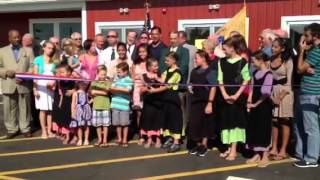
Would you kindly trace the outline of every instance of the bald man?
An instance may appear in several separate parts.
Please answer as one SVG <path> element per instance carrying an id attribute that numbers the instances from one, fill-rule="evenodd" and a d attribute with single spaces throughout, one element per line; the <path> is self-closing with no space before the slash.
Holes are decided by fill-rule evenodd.
<path id="1" fill-rule="evenodd" d="M 40 44 L 37 44 L 34 40 L 33 35 L 29 33 L 27 33 L 23 35 L 22 38 L 22 45 L 23 47 L 27 47 L 32 49 L 35 56 L 35 57 L 38 56 L 39 56 L 40 52 Z"/>
<path id="2" fill-rule="evenodd" d="M 4 123 L 7 130 L 7 135 L 3 138 L 7 139 L 12 138 L 20 132 L 26 137 L 31 137 L 31 130 L 30 125 L 31 119 L 30 96 L 32 84 L 32 81 L 27 81 L 15 78 L 15 73 L 21 73 L 32 72 L 32 63 L 34 56 L 31 48 L 23 47 L 20 44 L 21 39 L 20 34 L 17 30 L 10 30 L 8 35 L 10 44 L 0 49 L 0 77 L 2 80 L 2 88 L 4 108 Z"/>

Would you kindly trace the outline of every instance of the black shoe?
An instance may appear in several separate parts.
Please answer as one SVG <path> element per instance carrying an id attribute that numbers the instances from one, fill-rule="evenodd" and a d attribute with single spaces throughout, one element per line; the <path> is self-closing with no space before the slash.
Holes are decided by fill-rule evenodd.
<path id="1" fill-rule="evenodd" d="M 203 157 L 207 154 L 208 150 L 207 148 L 201 145 L 202 146 L 199 146 L 198 150 L 196 155 L 202 157 Z"/>
<path id="2" fill-rule="evenodd" d="M 178 144 L 173 144 L 168 148 L 167 152 L 170 153 L 174 153 L 180 151 L 180 145 Z"/>
<path id="3" fill-rule="evenodd" d="M 167 149 L 171 147 L 173 143 L 173 140 L 170 138 L 168 138 L 162 146 L 163 149 Z"/>
<path id="4" fill-rule="evenodd" d="M 0 138 L 0 140 L 12 139 L 18 135 L 18 133 L 7 133 L 6 135 Z"/>
<path id="5" fill-rule="evenodd" d="M 32 137 L 32 133 L 31 132 L 30 132 L 23 133 L 24 137 L 27 138 L 31 138 Z"/>
<path id="6" fill-rule="evenodd" d="M 188 151 L 188 153 L 192 155 L 196 155 L 198 152 L 200 146 L 197 146 Z"/>
<path id="7" fill-rule="evenodd" d="M 304 168 L 314 167 L 318 167 L 318 163 L 313 163 L 307 162 L 303 160 L 299 161 L 293 164 L 297 167 Z"/>

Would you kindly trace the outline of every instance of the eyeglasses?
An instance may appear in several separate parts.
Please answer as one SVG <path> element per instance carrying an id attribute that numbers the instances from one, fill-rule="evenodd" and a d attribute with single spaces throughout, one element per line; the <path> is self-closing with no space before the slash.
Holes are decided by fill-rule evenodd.
<path id="1" fill-rule="evenodd" d="M 76 38 L 73 40 L 82 40 L 82 38 Z"/>
<path id="2" fill-rule="evenodd" d="M 107 38 L 117 38 L 117 36 L 113 35 L 108 35 Z"/>
<path id="3" fill-rule="evenodd" d="M 148 39 L 148 37 L 140 37 L 140 39 Z"/>

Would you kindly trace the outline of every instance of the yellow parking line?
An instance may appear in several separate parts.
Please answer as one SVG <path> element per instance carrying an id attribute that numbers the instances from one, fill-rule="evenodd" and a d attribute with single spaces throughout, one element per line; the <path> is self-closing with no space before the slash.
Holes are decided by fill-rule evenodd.
<path id="1" fill-rule="evenodd" d="M 12 156 L 27 155 L 33 154 L 48 153 L 54 152 L 67 151 L 73 150 L 86 149 L 95 147 L 92 145 L 88 145 L 90 146 L 77 146 L 73 147 L 57 148 L 50 149 L 38 150 L 34 150 L 18 152 L 8 153 L 4 153 L 0 154 L 0 157 L 8 157 Z M 138 141 L 136 140 L 128 142 L 131 144 L 137 143 Z M 114 146 L 117 144 L 113 143 L 109 143 L 110 146 Z"/>
<path id="2" fill-rule="evenodd" d="M 89 166 L 104 165 L 114 163 L 126 162 L 131 161 L 142 160 L 158 158 L 164 157 L 168 157 L 187 154 L 187 151 L 179 151 L 181 152 L 173 153 L 165 153 L 149 155 L 131 157 L 115 159 L 105 160 L 87 162 L 79 163 L 68 164 L 52 166 L 46 167 L 36 168 L 17 170 L 1 172 L 0 175 L 1 176 L 13 175 L 30 173 L 39 172 L 43 172 L 57 170 L 62 170 L 66 169 L 84 167 Z"/>
<path id="3" fill-rule="evenodd" d="M 198 170 L 185 172 L 175 173 L 164 175 L 141 178 L 134 179 L 137 180 L 157 180 L 170 179 L 183 177 L 199 175 L 214 173 L 221 172 L 236 170 L 244 169 L 249 168 L 255 167 L 258 165 L 254 164 L 242 164 L 240 165 L 228 166 L 224 167 L 214 168 Z M 274 164 L 278 164 L 285 163 L 294 162 L 295 160 L 290 159 L 286 159 L 284 160 L 278 161 L 274 161 L 270 162 L 270 165 Z"/>
<path id="4" fill-rule="evenodd" d="M 0 176 L 0 180 L 25 180 L 25 179 L 13 177 L 7 176 Z"/>
<path id="5" fill-rule="evenodd" d="M 25 141 L 36 140 L 44 140 L 40 137 L 33 137 L 29 138 L 20 138 L 14 139 L 0 140 L 0 143 L 11 142 Z M 6 136 L 1 136 L 0 139 L 5 137 Z"/>

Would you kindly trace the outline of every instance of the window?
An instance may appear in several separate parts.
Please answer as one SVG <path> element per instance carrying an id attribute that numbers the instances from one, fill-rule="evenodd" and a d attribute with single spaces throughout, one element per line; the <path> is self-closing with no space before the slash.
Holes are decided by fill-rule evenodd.
<path id="1" fill-rule="evenodd" d="M 186 32 L 188 36 L 188 43 L 194 45 L 195 45 L 195 40 L 198 39 L 207 39 L 208 36 L 215 33 L 231 19 L 229 18 L 225 18 L 221 19 L 204 19 L 184 20 L 179 20 L 178 23 L 178 29 L 181 30 L 186 31 Z M 247 28 L 245 29 L 249 30 L 249 19 L 247 16 L 246 20 Z M 246 37 L 247 41 L 249 37 Z M 247 36 L 248 36 L 248 32 L 247 32 Z"/>
<path id="2" fill-rule="evenodd" d="M 95 25 L 95 32 L 96 34 L 101 33 L 106 34 L 110 31 L 112 30 L 117 32 L 119 36 L 119 40 L 123 42 L 126 42 L 126 37 L 128 32 L 130 31 L 134 31 L 140 34 L 144 27 L 144 21 L 119 21 L 117 22 L 96 22 Z M 152 27 L 153 23 L 151 20 L 151 25 Z"/>
<path id="3" fill-rule="evenodd" d="M 32 33 L 35 39 L 39 42 L 43 40 L 47 40 L 51 37 L 53 36 L 57 36 L 61 38 L 70 37 L 70 35 L 74 32 L 80 32 L 81 34 L 81 18 L 61 18 L 57 19 L 30 19 L 29 21 L 29 25 L 30 33 Z"/>
<path id="4" fill-rule="evenodd" d="M 294 47 L 298 47 L 299 45 L 300 38 L 303 33 L 304 29 L 305 26 L 312 23 L 320 23 L 320 16 L 283 16 L 281 19 L 281 28 L 287 31 L 292 42 Z"/>
<path id="5" fill-rule="evenodd" d="M 199 19 L 195 20 L 179 20 L 178 23 L 178 29 L 180 30 L 184 30 L 187 34 L 189 43 L 194 45 L 196 39 L 207 39 L 207 37 L 211 34 L 213 34 L 218 31 L 218 29 L 224 25 L 229 19 Z"/>

